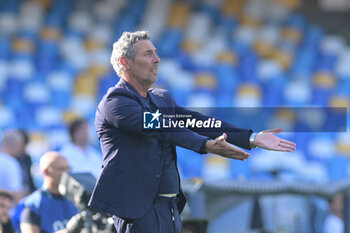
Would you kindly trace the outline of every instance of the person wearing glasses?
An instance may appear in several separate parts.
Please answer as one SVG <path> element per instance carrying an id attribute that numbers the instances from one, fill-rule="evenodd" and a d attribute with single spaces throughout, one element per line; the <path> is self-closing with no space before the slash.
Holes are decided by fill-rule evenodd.
<path id="1" fill-rule="evenodd" d="M 40 169 L 43 175 L 43 186 L 20 202 L 15 215 L 20 225 L 20 231 L 23 233 L 47 233 L 58 232 L 62 233 L 67 232 L 65 228 L 68 220 L 78 212 L 75 206 L 70 201 L 60 194 L 58 188 L 61 177 L 64 172 L 69 172 L 70 168 L 66 159 L 60 154 L 54 151 L 49 151 L 43 155 L 40 161 Z"/>

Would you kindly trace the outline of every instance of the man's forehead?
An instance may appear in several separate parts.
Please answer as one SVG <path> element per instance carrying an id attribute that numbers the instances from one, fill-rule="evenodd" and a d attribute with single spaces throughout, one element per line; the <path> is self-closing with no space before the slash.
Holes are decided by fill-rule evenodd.
<path id="1" fill-rule="evenodd" d="M 142 52 L 143 51 L 151 50 L 155 50 L 156 49 L 153 44 L 150 40 L 142 40 L 138 41 L 135 45 L 137 49 L 138 50 Z"/>
<path id="2" fill-rule="evenodd" d="M 51 166 L 68 166 L 68 163 L 66 159 L 62 157 L 57 158 L 55 161 L 54 160 L 51 164 Z"/>

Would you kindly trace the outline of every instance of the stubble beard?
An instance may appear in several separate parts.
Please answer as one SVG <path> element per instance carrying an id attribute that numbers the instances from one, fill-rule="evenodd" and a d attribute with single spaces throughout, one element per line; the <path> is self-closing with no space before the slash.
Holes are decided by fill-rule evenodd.
<path id="1" fill-rule="evenodd" d="M 137 77 L 137 79 L 140 83 L 143 86 L 149 88 L 157 81 L 157 75 L 155 78 L 148 76 L 150 77 L 140 78 L 142 77 Z"/>

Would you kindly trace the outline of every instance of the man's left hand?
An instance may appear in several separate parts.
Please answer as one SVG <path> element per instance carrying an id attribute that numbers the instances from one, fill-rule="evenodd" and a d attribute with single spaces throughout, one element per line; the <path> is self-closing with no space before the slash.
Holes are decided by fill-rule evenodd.
<path id="1" fill-rule="evenodd" d="M 296 144 L 290 141 L 283 139 L 280 138 L 275 135 L 274 134 L 282 132 L 282 128 L 278 128 L 274 129 L 270 129 L 262 131 L 256 135 L 253 143 L 254 145 L 264 149 L 276 151 L 289 152 L 293 152 L 291 151 L 296 150 Z"/>

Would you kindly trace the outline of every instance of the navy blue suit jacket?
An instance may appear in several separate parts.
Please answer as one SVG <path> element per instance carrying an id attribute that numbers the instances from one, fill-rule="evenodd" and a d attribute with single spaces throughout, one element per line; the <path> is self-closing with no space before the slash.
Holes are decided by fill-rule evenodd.
<path id="1" fill-rule="evenodd" d="M 97 133 L 100 141 L 103 157 L 102 171 L 98 179 L 89 203 L 90 206 L 105 212 L 124 218 L 135 219 L 143 216 L 150 208 L 158 190 L 163 163 L 163 156 L 165 142 L 172 144 L 172 151 L 176 159 L 176 146 L 184 147 L 202 154 L 205 153 L 205 144 L 209 138 L 215 139 L 224 132 L 197 132 L 184 128 L 171 132 L 164 130 L 156 130 L 148 131 L 142 129 L 143 121 L 143 112 L 152 110 L 147 101 L 127 82 L 121 79 L 115 87 L 110 88 L 99 104 L 96 114 L 95 123 Z M 153 103 L 159 108 L 166 108 L 169 114 L 179 113 L 184 114 L 191 114 L 198 119 L 205 119 L 209 118 L 196 112 L 190 111 L 184 108 L 178 107 L 172 96 L 167 90 L 159 89 L 151 89 L 148 93 Z M 249 140 L 252 130 L 242 129 L 223 123 L 224 128 L 230 127 L 230 131 L 226 132 L 228 136 L 227 141 L 243 148 L 250 149 Z M 186 200 L 181 190 L 179 190 L 179 213 L 183 210 Z"/>

